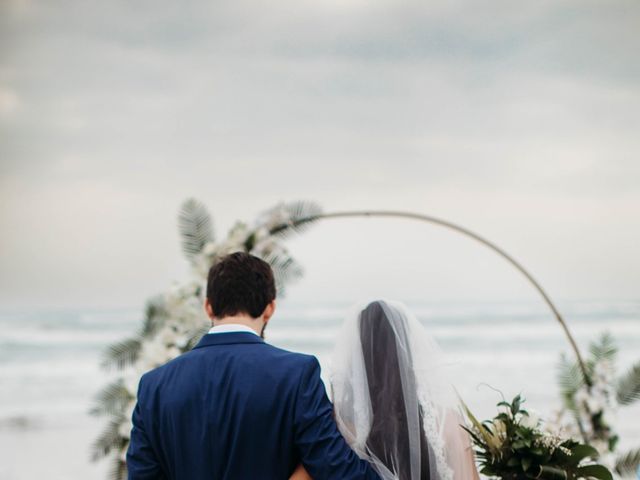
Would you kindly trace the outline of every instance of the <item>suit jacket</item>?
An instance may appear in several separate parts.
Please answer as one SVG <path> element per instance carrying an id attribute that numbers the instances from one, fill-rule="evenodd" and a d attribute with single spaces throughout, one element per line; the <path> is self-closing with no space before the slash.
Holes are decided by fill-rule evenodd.
<path id="1" fill-rule="evenodd" d="M 143 375 L 138 386 L 137 402 L 132 415 L 133 426 L 126 458 L 129 480 L 165 479 L 182 480 L 286 480 L 301 461 L 314 480 L 334 479 L 339 480 L 359 479 L 380 480 L 371 466 L 352 451 L 338 430 L 320 373 L 319 361 L 313 356 L 290 352 L 265 343 L 262 338 L 247 332 L 205 334 L 194 349 Z"/>

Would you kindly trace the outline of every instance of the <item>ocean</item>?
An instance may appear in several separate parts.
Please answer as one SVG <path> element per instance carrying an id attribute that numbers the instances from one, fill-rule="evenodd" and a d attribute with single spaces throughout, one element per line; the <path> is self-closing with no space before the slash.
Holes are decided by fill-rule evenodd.
<path id="1" fill-rule="evenodd" d="M 45 477 L 50 480 L 97 479 L 106 478 L 108 466 L 105 462 L 91 463 L 90 444 L 101 429 L 104 420 L 87 415 L 95 393 L 114 376 L 99 367 L 102 351 L 110 343 L 127 337 L 139 327 L 143 312 L 141 308 L 0 311 L 0 480 L 19 480 Z M 482 418 L 493 416 L 501 391 L 508 399 L 520 392 L 526 399 L 526 405 L 547 416 L 560 403 L 555 378 L 559 352 L 571 352 L 560 327 L 542 303 L 509 302 L 477 303 L 406 303 L 436 339 L 455 368 L 454 383 L 468 405 Z M 611 332 L 619 347 L 617 366 L 620 374 L 640 359 L 640 301 L 575 301 L 558 303 L 584 354 L 589 342 L 605 331 Z M 283 299 L 267 330 L 267 341 L 280 347 L 317 355 L 325 375 L 335 337 L 348 304 L 297 304 Z M 620 408 L 617 418 L 622 448 L 640 446 L 640 405 L 640 401 L 635 406 Z"/>

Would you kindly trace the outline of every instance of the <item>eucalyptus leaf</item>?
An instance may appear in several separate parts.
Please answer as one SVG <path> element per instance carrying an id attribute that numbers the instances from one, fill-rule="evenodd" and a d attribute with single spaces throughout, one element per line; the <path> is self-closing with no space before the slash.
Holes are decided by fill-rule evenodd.
<path id="1" fill-rule="evenodd" d="M 595 464 L 596 465 L 588 465 L 577 468 L 576 472 L 580 477 L 587 478 L 591 477 L 600 480 L 613 480 L 613 477 L 610 471 L 604 466 Z"/>
<path id="2" fill-rule="evenodd" d="M 547 480 L 567 480 L 568 478 L 567 472 L 563 469 L 547 465 L 539 466 L 539 472 L 535 478 Z"/>

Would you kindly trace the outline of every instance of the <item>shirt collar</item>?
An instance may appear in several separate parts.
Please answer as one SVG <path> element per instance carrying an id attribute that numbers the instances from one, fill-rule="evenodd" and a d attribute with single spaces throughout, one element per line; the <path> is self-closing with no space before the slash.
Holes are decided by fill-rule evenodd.
<path id="1" fill-rule="evenodd" d="M 218 325 L 211 327 L 208 333 L 213 334 L 227 333 L 236 332 L 247 332 L 252 333 L 257 336 L 260 336 L 255 332 L 256 331 L 245 325 L 239 324 L 224 324 L 222 325 Z"/>

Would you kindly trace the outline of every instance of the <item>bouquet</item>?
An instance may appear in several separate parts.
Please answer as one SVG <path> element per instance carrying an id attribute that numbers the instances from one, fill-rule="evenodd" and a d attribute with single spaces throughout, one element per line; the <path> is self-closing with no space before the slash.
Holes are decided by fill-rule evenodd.
<path id="1" fill-rule="evenodd" d="M 481 467 L 480 472 L 487 477 L 514 480 L 534 479 L 563 480 L 591 479 L 612 480 L 612 474 L 607 468 L 593 461 L 598 455 L 598 451 L 590 445 L 580 443 L 572 439 L 567 439 L 540 429 L 540 420 L 533 414 L 522 408 L 524 400 L 519 394 L 510 402 L 502 401 L 497 404 L 500 411 L 493 419 L 479 422 L 466 405 L 462 402 L 467 417 L 471 423 L 471 427 L 463 426 L 471 437 L 475 452 Z"/>

